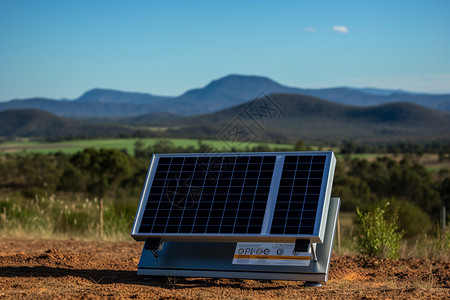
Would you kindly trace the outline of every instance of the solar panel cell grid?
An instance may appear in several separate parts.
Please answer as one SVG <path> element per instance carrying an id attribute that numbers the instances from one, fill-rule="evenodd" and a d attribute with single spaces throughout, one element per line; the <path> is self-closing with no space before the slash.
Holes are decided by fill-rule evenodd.
<path id="1" fill-rule="evenodd" d="M 298 156 L 290 155 L 285 157 L 275 208 L 273 215 L 272 224 L 270 234 L 280 234 L 309 235 L 313 234 L 316 220 L 317 210 L 323 179 L 326 157 L 325 155 L 308 155 Z"/>
<path id="2" fill-rule="evenodd" d="M 323 215 L 322 211 L 326 201 L 325 194 L 329 192 L 328 180 L 331 165 L 334 171 L 333 153 L 309 153 L 291 153 L 251 154 L 247 155 L 231 154 L 157 155 L 149 172 L 149 179 L 138 214 L 139 221 L 133 230 L 134 234 L 142 236 L 187 235 L 248 235 L 299 236 L 322 237 L 320 233 Z"/>
<path id="3" fill-rule="evenodd" d="M 261 232 L 262 225 L 275 163 L 275 156 L 245 156 L 231 157 L 227 156 L 205 157 L 160 157 L 154 176 L 139 230 L 139 233 L 209 233 L 256 234 Z"/>

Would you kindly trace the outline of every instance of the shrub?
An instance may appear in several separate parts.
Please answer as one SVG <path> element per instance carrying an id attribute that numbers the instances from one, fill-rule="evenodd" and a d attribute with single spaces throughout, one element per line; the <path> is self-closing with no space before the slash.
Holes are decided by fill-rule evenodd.
<path id="1" fill-rule="evenodd" d="M 370 257 L 389 258 L 397 258 L 399 255 L 398 251 L 399 249 L 401 239 L 404 234 L 403 230 L 399 232 L 398 218 L 396 213 L 394 213 L 391 221 L 385 220 L 386 213 L 389 203 L 382 206 L 378 205 L 371 211 L 364 213 L 357 209 L 357 221 L 360 230 L 358 238 L 359 248 L 361 253 Z"/>
<path id="2" fill-rule="evenodd" d="M 402 200 L 396 200 L 395 198 L 391 198 L 389 201 L 391 209 L 386 212 L 385 218 L 395 218 L 397 213 L 398 218 L 398 222 L 399 228 L 405 231 L 405 238 L 412 239 L 422 235 L 426 233 L 432 228 L 432 224 L 430 218 L 427 214 L 423 212 L 419 206 L 413 203 Z"/>

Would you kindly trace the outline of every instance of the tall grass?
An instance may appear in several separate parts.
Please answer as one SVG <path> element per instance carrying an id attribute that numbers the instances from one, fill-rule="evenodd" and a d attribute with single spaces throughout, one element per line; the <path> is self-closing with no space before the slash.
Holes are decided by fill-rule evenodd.
<path id="1" fill-rule="evenodd" d="M 338 225 L 336 229 L 334 246 L 332 251 L 338 254 L 347 254 L 356 253 L 358 249 L 357 248 L 357 238 L 356 234 L 357 228 L 355 222 L 355 214 L 347 212 L 340 212 L 338 218 Z"/>
<path id="2" fill-rule="evenodd" d="M 436 260 L 450 260 L 450 229 L 443 230 L 437 227 L 432 234 L 425 234 L 422 238 L 417 240 L 414 247 L 411 251 L 410 256 L 425 258 L 428 258 Z"/>
<path id="3" fill-rule="evenodd" d="M 0 200 L 0 234 L 4 236 L 12 236 L 19 237 L 26 236 L 51 238 L 49 237 L 90 238 L 100 238 L 110 240 L 124 240 L 129 238 L 136 207 L 129 205 L 119 205 L 112 203 L 103 206 L 103 210 L 100 212 L 100 202 L 97 198 L 91 199 L 84 198 L 68 199 L 62 199 L 50 194 L 50 196 L 37 196 L 33 199 L 13 198 L 7 197 L 4 199 Z M 103 225 L 100 229 L 100 218 L 103 213 Z"/>
<path id="4" fill-rule="evenodd" d="M 97 239 L 118 241 L 131 240 L 130 235 L 132 225 L 138 205 L 127 204 L 132 201 L 124 201 L 116 203 L 106 201 L 102 211 L 103 215 L 103 225 L 100 229 L 100 200 L 95 198 L 91 199 L 79 197 L 73 198 L 52 195 L 36 196 L 32 199 L 14 196 L 0 196 L 0 237 L 24 237 L 57 238 Z M 419 236 L 413 245 L 409 242 L 409 250 L 403 252 L 402 256 L 411 257 L 420 257 L 441 260 L 450 260 L 450 230 L 443 231 L 436 229 L 433 234 Z M 358 242 L 357 238 L 360 233 L 355 222 L 355 213 L 341 213 L 339 217 L 340 221 L 340 246 L 336 237 L 333 251 L 338 254 L 349 254 L 358 252 Z"/>

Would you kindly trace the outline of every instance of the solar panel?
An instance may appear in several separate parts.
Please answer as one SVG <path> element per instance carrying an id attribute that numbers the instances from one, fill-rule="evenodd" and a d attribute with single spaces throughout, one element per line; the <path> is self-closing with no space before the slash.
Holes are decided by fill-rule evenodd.
<path id="1" fill-rule="evenodd" d="M 238 157 L 164 157 L 159 160 L 143 216 L 143 220 L 139 229 L 140 233 L 237 233 L 260 233 L 263 222 L 275 160 L 275 156 L 242 156 Z"/>
<path id="2" fill-rule="evenodd" d="M 277 200 L 273 217 L 270 234 L 280 234 L 309 235 L 313 234 L 315 225 L 320 194 L 322 186 L 326 157 L 325 155 L 290 155 L 285 157 L 281 178 L 278 191 Z"/>
<path id="3" fill-rule="evenodd" d="M 272 152 L 266 153 L 160 154 L 155 154 L 152 159 L 133 228 L 132 235 L 136 240 L 144 240 L 148 238 L 162 238 L 175 241 L 190 238 L 223 241 L 294 241 L 302 238 L 322 243 L 324 231 L 324 222 L 328 208 L 335 163 L 335 158 L 333 152 Z"/>

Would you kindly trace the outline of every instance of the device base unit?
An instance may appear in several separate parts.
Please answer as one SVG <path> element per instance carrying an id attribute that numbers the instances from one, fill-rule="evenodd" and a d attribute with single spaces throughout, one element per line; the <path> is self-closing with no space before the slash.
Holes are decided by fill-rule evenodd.
<path id="1" fill-rule="evenodd" d="M 326 282 L 327 280 L 340 203 L 340 198 L 331 198 L 330 202 L 324 238 L 324 242 L 315 245 L 315 255 L 318 261 L 314 261 L 311 251 L 314 247 L 310 246 L 309 253 L 300 253 L 293 251 L 285 252 L 290 246 L 293 250 L 294 244 L 259 243 L 207 242 L 164 242 L 162 250 L 158 251 L 143 249 L 138 267 L 138 275 L 157 276 L 173 276 L 207 278 L 229 278 L 275 280 L 292 280 L 314 282 Z M 244 244 L 248 246 L 255 245 L 253 249 L 239 247 Z M 272 251 L 278 246 L 279 251 Z"/>

